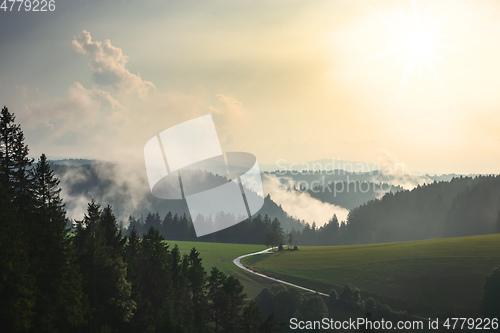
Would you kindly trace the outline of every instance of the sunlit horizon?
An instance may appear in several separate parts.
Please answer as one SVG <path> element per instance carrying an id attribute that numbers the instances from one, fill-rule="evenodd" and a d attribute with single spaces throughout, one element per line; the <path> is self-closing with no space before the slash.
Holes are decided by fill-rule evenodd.
<path id="1" fill-rule="evenodd" d="M 440 29 L 447 20 L 453 9 L 447 9 L 441 13 L 434 17 L 431 9 L 427 9 L 427 12 L 418 6 L 416 1 L 412 0 L 412 13 L 405 13 L 400 7 L 398 11 L 399 20 L 392 19 L 384 16 L 384 13 L 375 13 L 393 33 L 385 36 L 385 40 L 387 44 L 387 49 L 373 56 L 392 56 L 393 64 L 391 71 L 401 66 L 405 69 L 400 82 L 400 89 L 402 89 L 407 78 L 414 70 L 421 78 L 424 70 L 430 71 L 438 83 L 442 84 L 437 71 L 435 68 L 434 62 L 438 61 L 443 64 L 447 65 L 446 61 L 439 52 L 442 50 L 451 50 L 456 48 L 443 42 L 450 33 L 443 33 Z"/>
<path id="2" fill-rule="evenodd" d="M 124 1 L 120 9 L 108 2 L 93 6 L 87 4 L 62 4 L 50 15 L 29 16 L 21 12 L 6 16 L 0 23 L 12 32 L 0 38 L 3 63 L 0 74 L 1 103 L 14 112 L 23 128 L 32 155 L 80 157 L 118 161 L 141 160 L 143 145 L 152 135 L 181 122 L 212 113 L 224 151 L 250 151 L 265 165 L 280 159 L 302 162 L 333 158 L 374 164 L 385 150 L 416 172 L 473 174 L 471 173 L 500 173 L 500 101 L 496 87 L 500 85 L 500 47 L 496 41 L 500 28 L 500 3 L 493 1 L 368 1 L 361 4 L 343 1 L 253 3 L 224 0 L 216 4 L 146 3 L 134 13 L 132 2 Z M 110 13 L 117 22 L 109 25 Z"/>

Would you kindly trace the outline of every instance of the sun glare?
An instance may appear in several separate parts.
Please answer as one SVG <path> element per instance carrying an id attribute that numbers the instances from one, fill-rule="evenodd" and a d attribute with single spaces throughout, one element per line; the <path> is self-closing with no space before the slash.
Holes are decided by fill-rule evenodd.
<path id="1" fill-rule="evenodd" d="M 428 55 L 432 50 L 433 47 L 430 36 L 424 32 L 417 31 L 409 34 L 406 39 L 404 44 L 405 44 L 406 51 L 409 55 L 417 57 L 423 56 L 424 57 Z"/>
<path id="2" fill-rule="evenodd" d="M 437 18 L 428 13 L 420 17 L 416 2 L 413 0 L 413 7 L 410 15 L 405 15 L 400 9 L 399 14 L 389 18 L 379 13 L 376 14 L 385 24 L 390 29 L 385 37 L 386 45 L 385 49 L 373 56 L 383 56 L 390 57 L 392 65 L 391 71 L 397 68 L 404 69 L 400 83 L 401 88 L 412 73 L 418 73 L 419 77 L 423 77 L 425 72 L 431 73 L 435 80 L 441 85 L 441 81 L 434 65 L 438 62 L 447 64 L 440 54 L 443 49 L 454 49 L 450 45 L 443 44 L 442 40 L 447 36 L 440 31 L 448 16 L 447 14 Z"/>

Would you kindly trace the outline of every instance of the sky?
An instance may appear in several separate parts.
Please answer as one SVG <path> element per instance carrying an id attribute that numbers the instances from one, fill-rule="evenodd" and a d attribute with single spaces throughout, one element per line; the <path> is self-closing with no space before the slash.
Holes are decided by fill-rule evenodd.
<path id="1" fill-rule="evenodd" d="M 150 0 L 56 1 L 54 12 L 0 11 L 0 102 L 15 114 L 23 130 L 32 155 L 46 154 L 53 157 L 91 158 L 115 161 L 142 161 L 144 144 L 156 134 L 181 122 L 209 114 L 213 116 L 223 151 L 251 152 L 263 164 L 302 162 L 324 159 L 337 159 L 375 163 L 389 159 L 405 165 L 406 172 L 452 173 L 500 173 L 500 42 L 500 1 L 342 1 L 256 0 L 170 1 Z"/>

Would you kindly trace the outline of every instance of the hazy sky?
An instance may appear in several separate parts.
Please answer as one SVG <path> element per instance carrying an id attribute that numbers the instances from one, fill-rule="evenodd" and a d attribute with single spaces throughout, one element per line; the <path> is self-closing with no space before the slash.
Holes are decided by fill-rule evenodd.
<path id="1" fill-rule="evenodd" d="M 307 1 L 289 0 L 139 1 L 117 0 L 95 1 L 56 1 L 56 10 L 50 13 L 0 12 L 0 104 L 8 106 L 21 124 L 33 155 L 100 158 L 110 160 L 141 159 L 144 145 L 156 133 L 180 122 L 212 112 L 224 151 L 251 151 L 263 165 L 284 159 L 293 162 L 333 158 L 374 163 L 387 157 L 405 164 L 408 171 L 448 173 L 500 173 L 500 1 Z"/>

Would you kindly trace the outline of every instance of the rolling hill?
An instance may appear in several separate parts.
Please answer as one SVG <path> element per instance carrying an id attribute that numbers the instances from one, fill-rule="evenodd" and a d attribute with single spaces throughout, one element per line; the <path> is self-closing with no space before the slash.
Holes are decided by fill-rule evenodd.
<path id="1" fill-rule="evenodd" d="M 478 315 L 482 286 L 486 276 L 492 269 L 500 264 L 500 234 L 419 241 L 345 246 L 313 247 L 300 247 L 300 251 L 287 251 L 271 254 L 265 254 L 246 258 L 242 260 L 245 265 L 291 282 L 328 293 L 333 287 L 339 291 L 347 283 L 360 288 L 365 297 L 373 296 L 390 304 L 395 309 L 405 309 L 416 314 L 434 316 L 441 314 L 451 314 L 471 316 Z"/>
<path id="2" fill-rule="evenodd" d="M 70 218 L 81 219 L 87 203 L 94 199 L 101 205 L 111 205 L 116 213 L 119 221 L 127 222 L 130 215 L 137 217 L 145 216 L 149 213 L 159 213 L 162 218 L 169 212 L 180 215 L 189 213 L 186 202 L 182 200 L 165 200 L 154 197 L 150 191 L 145 171 L 144 166 L 123 165 L 107 162 L 97 162 L 85 164 L 74 162 L 70 160 L 51 164 L 56 175 L 61 181 L 62 195 Z M 268 215 L 271 219 L 278 218 L 284 230 L 288 231 L 292 229 L 301 230 L 304 225 L 297 219 L 293 218 L 286 213 L 281 206 L 275 203 L 270 196 L 266 196 L 263 206 L 258 213 L 263 216 Z"/>

